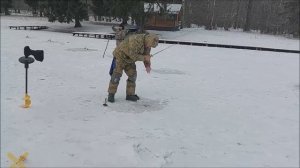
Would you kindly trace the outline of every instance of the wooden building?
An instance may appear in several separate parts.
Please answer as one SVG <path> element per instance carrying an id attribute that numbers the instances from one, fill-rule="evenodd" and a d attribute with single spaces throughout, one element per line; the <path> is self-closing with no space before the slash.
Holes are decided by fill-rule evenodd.
<path id="1" fill-rule="evenodd" d="M 182 13 L 182 4 L 167 4 L 163 6 L 160 6 L 156 4 L 151 4 L 145 3 L 144 5 L 144 9 L 147 14 L 145 29 L 160 30 L 172 30 L 172 31 L 181 29 L 182 27 L 181 23 Z M 161 12 L 162 8 L 166 10 L 163 13 L 162 10 Z"/>

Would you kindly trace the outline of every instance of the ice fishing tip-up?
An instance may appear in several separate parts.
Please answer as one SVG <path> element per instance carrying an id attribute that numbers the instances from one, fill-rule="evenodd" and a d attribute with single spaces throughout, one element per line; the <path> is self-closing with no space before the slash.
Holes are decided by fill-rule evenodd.
<path id="1" fill-rule="evenodd" d="M 19 62 L 24 64 L 25 70 L 25 98 L 24 96 L 25 103 L 23 107 L 25 108 L 29 108 L 31 104 L 30 96 L 28 94 L 28 89 L 27 91 L 28 85 L 28 72 L 29 64 L 33 63 L 35 59 L 36 60 L 42 62 L 44 58 L 44 51 L 42 50 L 32 50 L 28 47 L 30 46 L 25 46 L 24 49 L 24 56 L 19 58 Z M 32 55 L 34 58 L 28 56 Z"/>

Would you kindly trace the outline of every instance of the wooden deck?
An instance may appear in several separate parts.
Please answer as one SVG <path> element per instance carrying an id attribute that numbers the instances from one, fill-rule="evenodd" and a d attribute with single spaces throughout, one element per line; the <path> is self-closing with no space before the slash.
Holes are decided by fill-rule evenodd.
<path id="1" fill-rule="evenodd" d="M 49 27 L 45 26 L 9 26 L 10 29 L 21 30 L 37 30 L 46 29 Z"/>
<path id="2" fill-rule="evenodd" d="M 72 32 L 73 36 L 84 37 L 94 38 L 109 39 L 113 39 L 115 38 L 115 34 L 113 33 L 97 32 L 73 32 L 73 34 Z"/>

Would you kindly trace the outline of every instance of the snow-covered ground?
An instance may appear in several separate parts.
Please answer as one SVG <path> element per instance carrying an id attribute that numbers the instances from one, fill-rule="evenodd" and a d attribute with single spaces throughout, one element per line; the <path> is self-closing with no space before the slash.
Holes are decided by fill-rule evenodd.
<path id="1" fill-rule="evenodd" d="M 6 155 L 8 151 L 18 155 L 26 151 L 30 154 L 24 165 L 28 167 L 160 167 L 205 167 L 209 166 L 220 167 L 299 167 L 299 54 L 294 54 L 244 50 L 174 45 L 153 57 L 152 61 L 153 71 L 148 75 L 141 63 L 137 63 L 138 75 L 136 92 L 142 98 L 137 103 L 125 101 L 125 90 L 126 74 L 123 75 L 114 104 L 108 103 L 107 107 L 101 106 L 107 94 L 107 89 L 110 78 L 108 74 L 115 42 L 110 42 L 104 58 L 102 56 L 108 40 L 100 39 L 75 37 L 71 34 L 56 32 L 89 31 L 110 32 L 112 27 L 83 23 L 84 28 L 74 29 L 73 24 L 47 23 L 46 19 L 27 17 L 1 17 L 1 168 L 11 165 Z M 299 41 L 282 37 L 239 32 L 207 31 L 200 29 L 185 29 L 177 32 L 158 32 L 162 38 L 202 41 L 214 43 L 234 44 L 289 49 L 299 49 Z M 43 62 L 35 62 L 29 66 L 29 92 L 32 102 L 32 107 L 28 109 L 22 108 L 25 83 L 25 70 L 23 65 L 18 62 L 19 57 L 23 56 L 23 47 L 29 45 L 33 50 L 42 49 L 46 54 Z M 8 25 L 38 25 L 50 26 L 50 30 L 42 31 L 18 30 L 9 29 Z M 171 45 L 160 44 L 151 53 L 155 53 Z"/>

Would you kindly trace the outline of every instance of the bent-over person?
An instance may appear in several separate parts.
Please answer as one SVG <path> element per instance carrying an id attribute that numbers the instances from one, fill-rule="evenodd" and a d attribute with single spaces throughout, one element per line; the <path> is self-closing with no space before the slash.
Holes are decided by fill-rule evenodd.
<path id="1" fill-rule="evenodd" d="M 117 46 L 113 52 L 113 54 L 116 59 L 116 65 L 111 76 L 111 79 L 109 83 L 108 94 L 108 102 L 115 102 L 115 94 L 117 90 L 121 77 L 124 71 L 128 77 L 127 81 L 126 92 L 126 100 L 135 101 L 139 100 L 139 97 L 135 94 L 137 73 L 135 62 L 140 61 L 144 62 L 145 67 L 147 72 L 150 73 L 151 69 L 151 58 L 150 54 L 151 48 L 155 48 L 158 44 L 159 40 L 158 36 L 152 33 L 146 34 L 137 34 L 131 35 L 127 37 Z"/>

